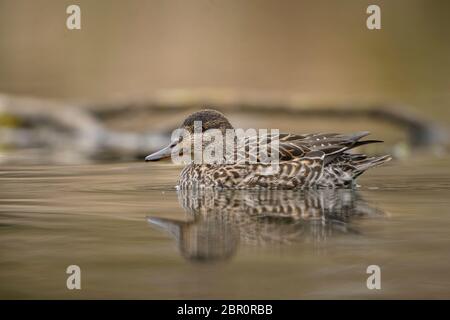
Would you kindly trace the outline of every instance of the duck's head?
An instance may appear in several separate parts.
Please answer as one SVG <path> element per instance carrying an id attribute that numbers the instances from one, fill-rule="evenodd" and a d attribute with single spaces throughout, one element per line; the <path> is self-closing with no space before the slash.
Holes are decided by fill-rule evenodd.
<path id="1" fill-rule="evenodd" d="M 179 129 L 180 129 L 189 134 L 190 139 L 186 139 L 184 135 L 175 135 L 170 144 L 164 148 L 156 152 L 149 155 L 145 158 L 145 161 L 157 161 L 171 156 L 172 152 L 175 147 L 179 150 L 188 145 L 190 150 L 193 150 L 192 145 L 196 135 L 201 135 L 201 141 L 211 141 L 208 135 L 219 130 L 225 138 L 227 128 L 228 129 L 233 129 L 233 127 L 223 114 L 215 110 L 209 109 L 205 109 L 194 113 L 193 113 L 185 119 Z M 205 147 L 206 143 L 202 146 Z"/>

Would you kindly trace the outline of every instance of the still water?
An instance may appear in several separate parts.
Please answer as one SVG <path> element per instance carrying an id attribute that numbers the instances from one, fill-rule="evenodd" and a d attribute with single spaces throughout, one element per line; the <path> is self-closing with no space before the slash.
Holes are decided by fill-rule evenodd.
<path id="1" fill-rule="evenodd" d="M 293 191 L 177 192 L 174 187 L 180 168 L 169 164 L 151 163 L 107 164 L 84 166 L 47 166 L 5 167 L 0 169 L 0 298 L 61 298 L 65 299 L 84 298 L 230 298 L 243 299 L 352 298 L 450 298 L 450 162 L 448 158 L 435 159 L 416 159 L 403 162 L 396 161 L 366 173 L 359 181 L 361 187 L 356 190 Z M 68 290 L 66 269 L 70 264 L 81 267 L 81 290 Z M 369 290 L 366 285 L 368 265 L 378 265 L 381 269 L 381 290 Z"/>

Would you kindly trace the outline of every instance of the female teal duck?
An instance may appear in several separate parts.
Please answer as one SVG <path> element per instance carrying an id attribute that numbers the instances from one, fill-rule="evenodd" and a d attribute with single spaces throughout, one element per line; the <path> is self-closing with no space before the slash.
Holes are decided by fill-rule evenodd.
<path id="1" fill-rule="evenodd" d="M 255 138 L 247 136 L 240 148 L 233 145 L 233 159 L 236 160 L 243 152 L 245 161 L 206 163 L 189 162 L 181 172 L 178 184 L 179 189 L 202 188 L 251 189 L 256 188 L 283 189 L 324 188 L 353 187 L 356 178 L 368 169 L 382 164 L 390 160 L 390 156 L 369 157 L 363 154 L 353 154 L 348 151 L 359 146 L 371 143 L 382 142 L 377 140 L 359 140 L 369 134 L 367 131 L 347 135 L 334 133 L 292 134 L 267 134 L 259 139 L 260 143 L 256 148 L 260 150 L 266 147 L 273 141 L 277 141 L 278 158 L 279 162 L 275 171 L 273 165 L 262 160 L 259 154 L 250 161 L 245 156 L 255 151 Z M 222 133 L 221 137 L 224 137 L 223 146 L 229 145 L 229 140 L 225 141 L 227 134 L 233 127 L 223 114 L 214 110 L 204 110 L 191 114 L 182 124 L 180 128 L 191 135 L 176 138 L 165 148 L 146 157 L 145 161 L 155 161 L 172 156 L 175 150 L 193 150 L 195 136 L 200 134 L 203 140 L 208 136 L 209 132 Z M 208 147 L 207 143 L 202 146 L 203 150 Z"/>
<path id="2" fill-rule="evenodd" d="M 303 242 L 316 244 L 332 240 L 336 236 L 360 234 L 358 224 L 352 223 L 360 218 L 381 218 L 386 214 L 363 199 L 355 190 L 345 189 L 274 190 L 270 189 L 250 190 L 222 190 L 205 188 L 203 189 L 183 189 L 178 191 L 178 199 L 186 215 L 184 220 L 167 218 L 166 216 L 150 216 L 146 218 L 150 224 L 165 231 L 175 238 L 179 250 L 182 256 L 190 261 L 207 262 L 230 259 L 238 250 L 239 246 L 246 245 L 262 247 L 275 245 L 278 247 Z"/>

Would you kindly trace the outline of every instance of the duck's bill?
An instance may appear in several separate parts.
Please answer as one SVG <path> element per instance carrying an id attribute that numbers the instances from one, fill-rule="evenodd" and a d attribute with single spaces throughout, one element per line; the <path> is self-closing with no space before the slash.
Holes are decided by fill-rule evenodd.
<path id="1" fill-rule="evenodd" d="M 163 159 L 168 158 L 171 156 L 172 146 L 170 145 L 152 154 L 148 155 L 145 159 L 145 161 L 157 161 Z"/>
<path id="2" fill-rule="evenodd" d="M 155 226 L 164 230 L 175 236 L 178 236 L 180 232 L 182 227 L 185 223 L 184 222 L 171 219 L 162 218 L 156 217 L 147 217 L 147 222 L 153 226 Z"/>

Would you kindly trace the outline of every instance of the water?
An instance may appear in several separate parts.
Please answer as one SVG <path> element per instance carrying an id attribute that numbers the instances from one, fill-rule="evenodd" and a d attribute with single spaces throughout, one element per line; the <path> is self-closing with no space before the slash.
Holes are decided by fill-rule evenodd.
<path id="1" fill-rule="evenodd" d="M 362 186 L 355 192 L 344 190 L 331 191 L 215 192 L 175 192 L 174 185 L 180 168 L 167 164 L 151 163 L 108 164 L 85 166 L 46 166 L 4 167 L 0 169 L 0 298 L 161 298 L 264 298 L 268 299 L 327 298 L 450 298 L 450 160 L 445 159 L 417 159 L 393 163 L 367 173 L 359 182 Z M 82 276 L 82 290 L 67 290 L 66 285 L 68 265 L 80 265 Z M 367 266 L 376 264 L 381 268 L 381 290 L 367 290 Z"/>

